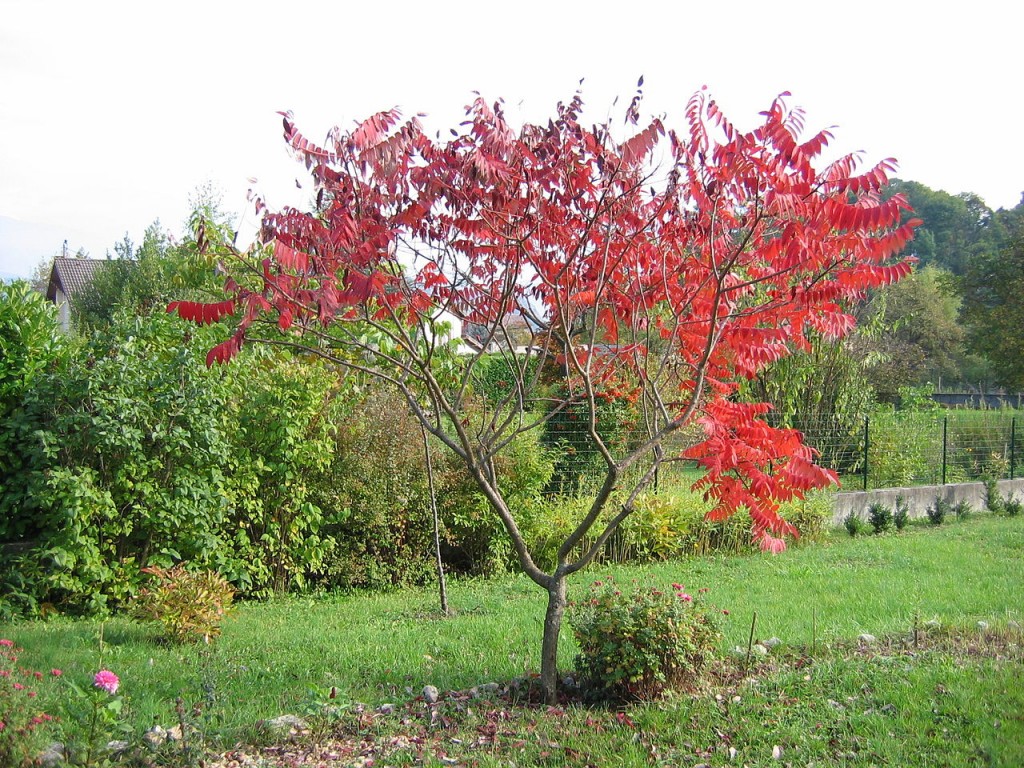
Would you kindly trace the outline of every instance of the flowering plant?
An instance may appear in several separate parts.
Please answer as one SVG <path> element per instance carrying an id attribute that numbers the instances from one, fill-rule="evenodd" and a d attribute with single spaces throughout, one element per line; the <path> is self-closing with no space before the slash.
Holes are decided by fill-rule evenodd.
<path id="1" fill-rule="evenodd" d="M 65 744 L 65 751 L 70 763 L 84 766 L 94 766 L 96 760 L 102 753 L 111 736 L 116 732 L 125 730 L 120 720 L 124 703 L 123 697 L 116 695 L 121 683 L 118 676 L 110 670 L 102 669 L 95 673 L 91 687 L 84 689 L 70 680 L 66 683 L 72 694 L 64 703 L 71 718 L 86 726 L 83 742 Z"/>
<path id="2" fill-rule="evenodd" d="M 40 708 L 37 691 L 34 686 L 46 676 L 41 672 L 18 667 L 18 659 L 22 649 L 16 647 L 13 641 L 0 638 L 0 765 L 13 766 L 27 764 L 36 753 L 45 733 L 55 719 Z M 53 669 L 50 676 L 57 677 L 62 671 Z"/>
<path id="3" fill-rule="evenodd" d="M 94 677 L 94 686 L 112 695 L 116 694 L 120 681 L 116 675 L 108 670 L 100 670 Z"/>
<path id="4" fill-rule="evenodd" d="M 588 599 L 570 604 L 569 617 L 579 648 L 576 665 L 584 683 L 592 693 L 600 697 L 623 699 L 649 699 L 658 696 L 666 689 L 692 682 L 715 649 L 719 635 L 714 615 L 702 606 L 706 588 L 693 594 L 680 584 L 672 584 L 671 589 L 634 585 L 632 589 L 622 591 L 612 580 L 593 582 Z"/>

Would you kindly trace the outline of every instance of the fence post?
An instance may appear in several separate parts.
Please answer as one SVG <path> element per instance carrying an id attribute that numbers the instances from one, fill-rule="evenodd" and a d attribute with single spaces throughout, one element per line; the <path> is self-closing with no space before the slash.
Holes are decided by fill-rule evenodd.
<path id="1" fill-rule="evenodd" d="M 1011 417 L 1010 444 L 1010 479 L 1013 480 L 1015 473 L 1016 445 L 1015 429 L 1016 417 Z"/>
<path id="2" fill-rule="evenodd" d="M 865 416 L 864 425 L 864 438 L 863 461 L 863 490 L 868 491 L 868 468 L 869 446 L 869 416 Z"/>
<path id="3" fill-rule="evenodd" d="M 942 429 L 942 473 L 941 484 L 945 486 L 947 478 L 947 461 L 948 429 L 948 416 L 944 415 Z"/>

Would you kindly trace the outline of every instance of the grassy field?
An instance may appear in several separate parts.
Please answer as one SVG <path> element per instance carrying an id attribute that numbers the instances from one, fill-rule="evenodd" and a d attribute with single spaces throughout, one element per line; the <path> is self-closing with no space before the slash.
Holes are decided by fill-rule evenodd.
<path id="1" fill-rule="evenodd" d="M 1024 595 L 1019 568 L 1024 559 L 1024 520 L 978 516 L 939 527 L 914 526 L 899 536 L 833 537 L 823 544 L 793 549 L 781 555 L 691 559 L 649 567 L 593 571 L 575 582 L 576 595 L 594 578 L 647 579 L 709 588 L 711 601 L 724 610 L 723 664 L 704 688 L 658 702 L 614 711 L 573 706 L 548 709 L 512 704 L 505 695 L 479 701 L 462 692 L 487 682 L 505 683 L 537 670 L 543 594 L 524 578 L 457 582 L 450 587 L 454 617 L 439 618 L 433 590 L 290 599 L 238 606 L 214 645 L 181 647 L 161 643 L 155 628 L 120 617 L 103 622 L 56 619 L 0 627 L 0 635 L 25 648 L 20 662 L 33 669 L 58 668 L 84 686 L 101 665 L 118 673 L 127 702 L 126 716 L 137 735 L 153 724 L 176 724 L 175 700 L 181 696 L 189 721 L 201 730 L 207 748 L 221 750 L 260 740 L 255 721 L 285 713 L 304 713 L 335 687 L 344 712 L 330 731 L 315 729 L 296 744 L 233 756 L 245 764 L 281 765 L 320 764 L 375 764 L 584 765 L 1024 765 L 1024 679 L 1019 622 L 1024 622 Z M 746 645 L 755 611 L 757 638 L 781 638 L 782 646 L 752 669 L 727 649 Z M 59 679 L 40 682 L 41 702 L 56 710 L 62 695 Z M 442 690 L 442 701 L 431 708 L 417 698 L 427 683 Z M 566 627 L 561 648 L 562 665 L 569 670 L 576 649 Z M 861 632 L 880 638 L 874 646 L 857 644 Z M 908 640 L 915 625 L 920 628 L 916 646 Z"/>

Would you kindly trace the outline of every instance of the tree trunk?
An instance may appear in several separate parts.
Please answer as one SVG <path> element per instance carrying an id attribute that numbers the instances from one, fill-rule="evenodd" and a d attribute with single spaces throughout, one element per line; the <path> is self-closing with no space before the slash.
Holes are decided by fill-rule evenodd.
<path id="1" fill-rule="evenodd" d="M 548 585 L 548 605 L 544 621 L 541 666 L 541 684 L 544 703 L 550 705 L 557 704 L 558 671 L 557 666 L 557 652 L 562 619 L 566 605 L 566 575 L 555 572 Z"/>
<path id="2" fill-rule="evenodd" d="M 433 525 L 433 531 L 435 562 L 438 580 L 440 610 L 443 615 L 448 616 L 450 612 L 447 595 L 444 565 L 441 552 L 439 515 L 437 506 L 432 462 L 427 433 L 425 427 L 421 421 L 420 425 L 425 458 Z"/>

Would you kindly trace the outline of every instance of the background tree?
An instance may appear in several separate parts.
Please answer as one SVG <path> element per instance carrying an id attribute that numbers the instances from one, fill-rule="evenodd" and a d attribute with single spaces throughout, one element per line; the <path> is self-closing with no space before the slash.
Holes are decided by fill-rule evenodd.
<path id="1" fill-rule="evenodd" d="M 155 220 L 145 231 L 142 243 L 136 247 L 126 232 L 122 240 L 113 246 L 113 258 L 108 251 L 108 258 L 92 279 L 73 299 L 73 312 L 78 330 L 87 332 L 108 327 L 119 309 L 143 315 L 154 306 L 163 305 L 173 297 L 212 295 L 219 287 L 213 255 L 205 246 L 210 242 L 230 241 L 233 237 L 230 224 L 231 217 L 221 210 L 219 196 L 209 188 L 203 186 L 190 199 L 191 211 L 184 234 L 180 239 L 174 237 Z"/>
<path id="2" fill-rule="evenodd" d="M 455 136 L 445 143 L 427 138 L 415 119 L 402 122 L 398 111 L 379 113 L 350 131 L 332 130 L 325 148 L 308 141 L 285 116 L 285 137 L 318 184 L 318 211 L 266 213 L 263 236 L 265 246 L 227 266 L 227 300 L 210 304 L 175 302 L 168 309 L 199 323 L 237 314 L 237 331 L 210 351 L 208 363 L 229 361 L 249 341 L 265 340 L 308 350 L 340 365 L 390 382 L 428 431 L 460 459 L 504 526 L 524 572 L 548 593 L 541 657 L 544 699 L 555 699 L 557 648 L 569 577 L 593 561 L 662 465 L 684 457 L 664 450 L 668 437 L 698 421 L 707 438 L 683 456 L 701 461 L 707 473 L 698 485 L 715 504 L 710 515 L 721 518 L 746 507 L 760 546 L 777 552 L 794 528 L 778 515 L 778 503 L 836 479 L 818 466 L 796 431 L 771 427 L 762 419 L 769 406 L 734 402 L 738 381 L 805 345 L 810 332 L 838 339 L 855 326 L 840 304 L 909 273 L 910 264 L 889 262 L 909 241 L 916 221 L 900 226 L 903 198 L 880 199 L 892 165 L 887 160 L 857 176 L 858 159 L 849 155 L 820 170 L 814 164 L 831 137 L 826 132 L 801 140 L 802 115 L 777 99 L 754 131 L 739 132 L 703 91 L 687 104 L 685 129 L 677 134 L 656 118 L 620 141 L 607 123 L 584 128 L 579 94 L 547 123 L 512 129 L 498 105 L 476 99 Z M 603 478 L 578 522 L 558 547 L 554 567 L 545 570 L 533 559 L 505 494 L 498 459 L 511 442 L 575 405 L 583 405 L 582 425 L 604 464 Z M 485 339 L 510 343 L 508 317 L 518 314 L 530 320 L 530 355 L 507 354 L 512 380 L 504 397 L 467 418 L 482 353 L 455 358 L 438 325 L 448 316 L 486 328 Z M 596 425 L 601 400 L 624 394 L 637 401 L 646 437 L 619 453 L 603 439 Z M 545 386 L 540 373 L 552 359 L 565 371 L 560 387 Z M 627 109 L 627 122 L 637 126 L 640 92 Z M 268 324 L 291 335 L 282 340 L 257 331 Z M 664 137 L 664 165 L 657 166 L 654 149 Z"/>
<path id="3" fill-rule="evenodd" d="M 1021 391 L 1024 387 L 1024 335 L 1021 330 L 1024 326 L 1024 303 L 1021 299 L 1024 289 L 1024 237 L 1019 235 L 1012 243 L 997 254 L 981 256 L 972 261 L 959 283 L 964 300 L 962 316 L 967 326 L 971 346 L 990 360 L 997 383 L 1012 391 Z"/>
<path id="4" fill-rule="evenodd" d="M 746 401 L 770 403 L 773 407 L 772 424 L 798 429 L 808 443 L 818 451 L 820 464 L 839 470 L 849 469 L 860 460 L 859 442 L 861 438 L 864 414 L 870 411 L 876 396 L 865 370 L 873 359 L 873 353 L 865 348 L 878 327 L 859 327 L 850 337 L 832 340 L 813 334 L 809 339 L 809 349 L 796 351 L 759 371 L 756 376 L 741 385 L 741 395 Z"/>
<path id="5" fill-rule="evenodd" d="M 953 384 L 961 381 L 963 366 L 971 366 L 965 346 L 965 334 L 959 319 L 961 301 L 951 274 L 934 266 L 925 266 L 897 284 L 882 288 L 875 292 L 864 310 L 880 328 L 880 332 L 863 341 L 863 348 L 872 355 L 866 369 L 867 376 L 880 399 L 893 402 L 901 387 L 937 384 L 941 381 Z"/>
<path id="6" fill-rule="evenodd" d="M 972 255 L 977 251 L 991 248 L 990 227 L 993 212 L 977 195 L 966 193 L 955 195 L 939 190 L 934 190 L 919 182 L 894 179 L 886 190 L 885 195 L 901 194 L 908 200 L 915 216 L 919 217 L 922 223 L 909 250 L 918 257 L 922 266 L 935 265 L 955 274 L 961 274 Z"/>

